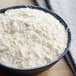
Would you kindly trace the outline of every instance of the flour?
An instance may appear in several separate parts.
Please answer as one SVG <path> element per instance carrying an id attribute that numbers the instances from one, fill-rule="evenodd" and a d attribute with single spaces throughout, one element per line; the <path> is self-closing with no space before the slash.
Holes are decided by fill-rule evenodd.
<path id="1" fill-rule="evenodd" d="M 68 37 L 67 32 L 64 27 L 58 20 L 48 13 L 46 13 L 42 11 L 35 9 L 25 8 L 21 8 L 19 9 L 15 9 L 9 10 L 2 14 L 0 14 L 0 63 L 13 67 L 18 68 L 26 68 L 37 67 L 42 66 L 51 62 L 64 52 L 65 48 L 66 48 L 67 44 Z"/>

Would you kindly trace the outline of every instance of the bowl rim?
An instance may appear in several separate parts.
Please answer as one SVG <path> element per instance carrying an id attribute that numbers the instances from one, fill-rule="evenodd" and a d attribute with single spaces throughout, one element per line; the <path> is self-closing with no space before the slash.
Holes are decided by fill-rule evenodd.
<path id="1" fill-rule="evenodd" d="M 0 66 L 4 67 L 8 69 L 20 71 L 26 70 L 27 71 L 40 69 L 51 65 L 55 63 L 61 59 L 68 51 L 70 47 L 71 39 L 71 34 L 70 30 L 64 20 L 52 10 L 47 9 L 37 6 L 35 6 L 31 5 L 33 6 L 29 5 L 16 5 L 18 6 L 5 7 L 7 8 L 0 9 L 0 13 L 3 13 L 8 10 L 13 9 L 26 8 L 28 8 L 40 10 L 50 14 L 56 18 L 65 28 L 68 34 L 68 37 L 67 46 L 62 54 L 60 55 L 54 60 L 49 63 L 42 66 L 29 68 L 16 68 L 12 66 L 10 66 L 0 63 Z"/>

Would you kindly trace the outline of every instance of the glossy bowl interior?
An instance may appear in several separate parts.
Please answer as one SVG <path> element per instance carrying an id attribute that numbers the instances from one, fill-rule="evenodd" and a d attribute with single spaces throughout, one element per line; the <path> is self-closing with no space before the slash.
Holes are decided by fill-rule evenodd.
<path id="1" fill-rule="evenodd" d="M 57 15 L 57 14 L 50 10 L 45 9 L 37 6 L 29 6 L 22 5 L 18 6 L 14 6 L 2 9 L 0 9 L 0 13 L 3 13 L 8 10 L 13 9 L 24 8 L 28 8 L 41 10 L 52 15 L 63 24 L 68 33 L 68 41 L 67 46 L 64 52 L 56 59 L 48 64 L 45 65 L 40 67 L 32 68 L 28 69 L 27 67 L 27 69 L 25 68 L 20 69 L 22 68 L 15 68 L 11 67 L 1 64 L 0 63 L 0 68 L 4 69 L 5 70 L 10 71 L 12 73 L 22 75 L 35 75 L 51 67 L 52 66 L 64 56 L 67 52 L 69 48 L 71 40 L 71 34 L 69 29 L 67 25 L 62 18 Z"/>

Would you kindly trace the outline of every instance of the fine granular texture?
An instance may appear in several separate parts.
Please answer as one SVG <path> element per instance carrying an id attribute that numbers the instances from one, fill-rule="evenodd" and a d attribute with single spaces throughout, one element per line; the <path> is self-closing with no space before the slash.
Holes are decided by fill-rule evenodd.
<path id="1" fill-rule="evenodd" d="M 5 13 L 1 13 L 0 16 L 0 63 L 13 67 L 18 68 L 29 68 L 42 66 L 47 64 L 51 62 L 64 52 L 65 49 L 67 45 L 68 35 L 66 30 L 64 26 L 55 18 L 50 14 L 36 9 L 26 8 L 21 8 L 19 9 L 15 9 L 7 10 Z"/>

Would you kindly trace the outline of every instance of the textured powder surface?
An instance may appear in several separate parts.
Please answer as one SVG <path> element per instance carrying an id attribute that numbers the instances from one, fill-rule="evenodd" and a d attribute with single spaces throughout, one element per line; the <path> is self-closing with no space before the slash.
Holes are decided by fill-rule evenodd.
<path id="1" fill-rule="evenodd" d="M 62 53 L 63 53 L 64 49 L 66 48 L 67 44 L 68 37 L 67 32 L 64 27 L 58 20 L 48 13 L 46 13 L 42 11 L 35 9 L 25 8 L 21 8 L 19 9 L 15 9 L 9 10 L 4 13 L 0 14 L 0 63 L 13 67 L 18 68 L 28 68 L 42 66 L 46 64 L 47 64 L 55 59 Z"/>

